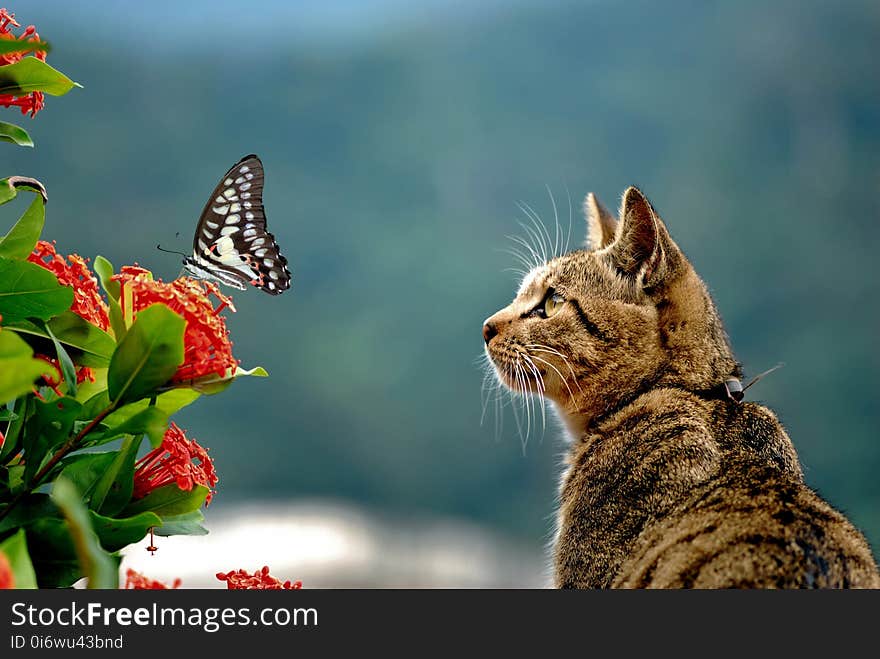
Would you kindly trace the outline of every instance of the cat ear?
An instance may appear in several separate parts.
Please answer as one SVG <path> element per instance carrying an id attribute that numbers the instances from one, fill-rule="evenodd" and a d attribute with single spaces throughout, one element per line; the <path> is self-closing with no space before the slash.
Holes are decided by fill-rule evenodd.
<path id="1" fill-rule="evenodd" d="M 620 211 L 621 226 L 616 238 L 609 251 L 616 267 L 626 274 L 641 278 L 643 287 L 655 286 L 676 269 L 682 261 L 682 254 L 669 235 L 664 224 L 644 194 L 638 188 L 630 187 L 624 193 Z"/>
<path id="2" fill-rule="evenodd" d="M 612 243 L 617 229 L 617 219 L 602 205 L 594 194 L 590 191 L 585 198 L 583 204 L 583 210 L 587 225 L 587 237 L 586 244 L 589 249 L 594 250 L 601 249 Z"/>

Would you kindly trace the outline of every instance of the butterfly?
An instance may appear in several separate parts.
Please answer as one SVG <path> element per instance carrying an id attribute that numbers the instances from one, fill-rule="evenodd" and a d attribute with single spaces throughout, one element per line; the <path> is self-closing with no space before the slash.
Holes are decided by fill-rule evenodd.
<path id="1" fill-rule="evenodd" d="M 233 165 L 220 180 L 204 207 L 198 221 L 193 239 L 193 255 L 184 257 L 184 270 L 195 278 L 213 280 L 244 291 L 250 284 L 274 296 L 290 288 L 291 278 L 286 259 L 281 253 L 273 235 L 268 232 L 262 197 L 264 182 L 263 166 L 258 156 L 252 154 L 246 156 Z"/>

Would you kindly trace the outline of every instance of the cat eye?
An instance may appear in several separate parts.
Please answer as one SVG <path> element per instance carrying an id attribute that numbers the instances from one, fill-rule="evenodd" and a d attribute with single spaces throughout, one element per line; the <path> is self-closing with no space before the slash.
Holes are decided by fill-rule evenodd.
<path id="1" fill-rule="evenodd" d="M 565 302 L 565 298 L 560 294 L 550 289 L 542 302 L 529 313 L 522 316 L 536 316 L 540 318 L 549 318 L 556 314 L 563 306 Z"/>
<path id="2" fill-rule="evenodd" d="M 553 292 L 552 294 L 548 295 L 543 304 L 543 315 L 547 318 L 551 317 L 557 313 L 563 306 L 565 302 L 565 298 L 559 293 Z"/>

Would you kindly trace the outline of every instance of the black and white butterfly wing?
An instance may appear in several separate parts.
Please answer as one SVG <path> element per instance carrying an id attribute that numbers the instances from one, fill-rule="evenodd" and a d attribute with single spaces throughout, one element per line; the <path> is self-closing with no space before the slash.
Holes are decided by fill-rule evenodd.
<path id="1" fill-rule="evenodd" d="M 185 269 L 195 277 L 217 280 L 224 284 L 243 290 L 251 284 L 275 296 L 290 287 L 291 276 L 285 258 L 281 253 L 273 235 L 268 232 L 262 198 L 264 179 L 263 167 L 259 158 L 252 154 L 243 158 L 229 169 L 215 188 L 200 216 L 193 239 L 193 256 L 185 260 Z"/>

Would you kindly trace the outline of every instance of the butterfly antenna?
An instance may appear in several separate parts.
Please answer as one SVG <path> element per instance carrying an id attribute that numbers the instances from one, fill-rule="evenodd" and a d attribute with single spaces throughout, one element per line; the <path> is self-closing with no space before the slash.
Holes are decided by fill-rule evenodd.
<path id="1" fill-rule="evenodd" d="M 157 244 L 157 249 L 164 252 L 176 254 L 186 257 L 188 256 L 187 254 L 174 250 L 168 250 L 161 247 L 161 245 Z"/>

